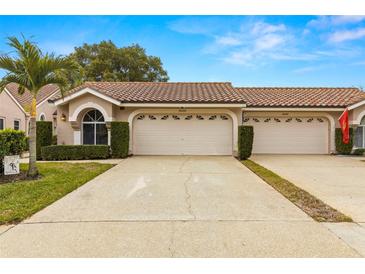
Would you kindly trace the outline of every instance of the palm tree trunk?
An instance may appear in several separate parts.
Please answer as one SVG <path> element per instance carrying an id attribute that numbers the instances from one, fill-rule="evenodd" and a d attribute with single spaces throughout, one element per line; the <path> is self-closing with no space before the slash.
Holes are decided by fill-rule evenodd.
<path id="1" fill-rule="evenodd" d="M 38 175 L 38 171 L 36 163 L 36 98 L 32 98 L 32 102 L 30 114 L 30 120 L 29 141 L 29 163 L 28 176 L 31 177 L 35 177 Z"/>

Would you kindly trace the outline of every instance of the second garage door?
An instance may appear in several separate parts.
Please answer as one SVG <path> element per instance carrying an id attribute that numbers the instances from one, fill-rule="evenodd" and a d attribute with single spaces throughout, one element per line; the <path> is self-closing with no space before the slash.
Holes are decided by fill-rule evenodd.
<path id="1" fill-rule="evenodd" d="M 254 128 L 254 134 L 253 153 L 261 154 L 327 154 L 329 150 L 328 142 L 329 138 L 329 127 L 327 119 L 322 117 L 247 117 L 243 120 L 245 125 L 252 125 Z"/>
<path id="2" fill-rule="evenodd" d="M 228 115 L 222 114 L 140 114 L 134 119 L 133 126 L 133 153 L 136 155 L 232 155 L 232 120 Z"/>

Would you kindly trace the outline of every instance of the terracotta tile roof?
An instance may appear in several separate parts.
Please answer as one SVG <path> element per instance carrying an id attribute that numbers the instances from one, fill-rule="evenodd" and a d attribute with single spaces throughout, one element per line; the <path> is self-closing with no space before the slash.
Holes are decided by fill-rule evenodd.
<path id="1" fill-rule="evenodd" d="M 85 82 L 84 84 L 68 92 L 67 95 L 72 94 L 85 88 L 90 88 L 119 101 L 123 103 L 244 103 L 244 99 L 241 93 L 234 89 L 230 83 L 224 82 Z"/>
<path id="2" fill-rule="evenodd" d="M 316 88 L 307 88 L 295 87 L 291 88 L 269 87 L 258 88 L 254 87 L 243 87 L 241 88 L 235 88 L 240 92 L 244 98 L 248 107 L 345 107 L 351 105 L 360 101 L 365 100 L 365 92 L 363 92 L 357 88 L 324 88 L 320 87 Z"/>
<path id="3" fill-rule="evenodd" d="M 17 101 L 25 110 L 26 111 L 28 111 L 31 104 L 32 98 L 31 94 L 28 90 L 22 95 L 21 96 L 18 92 L 18 85 L 14 83 L 13 83 L 6 85 L 6 88 Z M 50 84 L 44 87 L 38 92 L 37 99 L 37 103 L 41 102 L 60 89 L 55 85 Z M 57 92 L 53 97 L 58 96 Z"/>

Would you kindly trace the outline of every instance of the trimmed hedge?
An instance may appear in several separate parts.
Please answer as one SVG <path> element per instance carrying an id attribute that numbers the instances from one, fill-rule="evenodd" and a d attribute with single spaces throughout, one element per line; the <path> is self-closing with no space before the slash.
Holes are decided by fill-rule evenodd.
<path id="1" fill-rule="evenodd" d="M 252 152 L 253 141 L 254 135 L 254 131 L 253 126 L 239 126 L 238 129 L 238 156 L 240 160 L 244 160 L 249 158 L 251 156 Z"/>
<path id="2" fill-rule="evenodd" d="M 353 128 L 350 128 L 350 139 L 349 144 L 344 144 L 342 140 L 342 132 L 340 128 L 336 128 L 335 133 L 335 138 L 336 150 L 338 154 L 342 154 L 347 155 L 351 154 L 351 153 L 353 146 Z"/>
<path id="3" fill-rule="evenodd" d="M 57 135 L 53 135 L 52 137 L 52 141 L 51 145 L 57 145 Z"/>
<path id="4" fill-rule="evenodd" d="M 99 159 L 104 159 L 109 158 L 110 154 L 109 150 L 109 146 L 105 145 L 53 145 L 47 146 L 41 148 L 42 156 L 42 160 L 55 160 L 53 161 L 62 160 L 76 160 Z"/>
<path id="5" fill-rule="evenodd" d="M 52 143 L 52 122 L 48 121 L 37 121 L 36 124 L 36 150 L 37 160 L 41 160 L 42 159 L 41 150 L 42 147 L 51 145 Z"/>
<path id="6" fill-rule="evenodd" d="M 363 148 L 358 148 L 353 151 L 353 155 L 362 156 L 365 154 L 365 149 Z"/>
<path id="7" fill-rule="evenodd" d="M 128 156 L 129 146 L 129 123 L 127 122 L 119 122 L 115 121 L 117 122 L 111 122 L 111 154 L 113 158 L 124 158 Z"/>
<path id="8" fill-rule="evenodd" d="M 20 155 L 26 149 L 27 145 L 27 139 L 24 131 L 20 131 L 11 129 L 3 129 L 5 130 L 0 130 L 0 174 L 4 173 L 3 172 L 3 160 L 4 156 L 13 155 Z"/>

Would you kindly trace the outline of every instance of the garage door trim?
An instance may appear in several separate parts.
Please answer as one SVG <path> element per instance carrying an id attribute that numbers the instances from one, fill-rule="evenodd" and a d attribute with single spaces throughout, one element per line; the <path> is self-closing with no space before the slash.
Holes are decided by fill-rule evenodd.
<path id="1" fill-rule="evenodd" d="M 327 154 L 332 151 L 332 119 L 328 119 L 327 115 L 324 115 L 320 113 L 311 114 L 307 113 L 302 113 L 287 115 L 279 115 L 264 113 L 266 114 L 260 113 L 251 113 L 248 115 L 246 114 L 243 118 L 243 125 L 253 125 L 255 128 L 255 124 L 260 125 L 260 129 L 266 129 L 265 124 L 267 124 L 267 130 L 271 129 L 273 123 L 281 126 L 287 124 L 289 127 L 286 129 L 290 129 L 290 125 L 294 123 L 298 125 L 303 124 L 301 125 L 311 124 L 314 122 L 318 124 L 325 123 L 322 125 L 327 125 L 327 127 L 321 129 L 326 131 L 326 143 L 327 144 L 323 143 L 325 151 L 320 152 L 320 148 L 318 152 L 320 154 L 324 153 Z M 267 152 L 262 152 L 260 150 L 252 153 L 277 153 L 282 154 L 274 149 Z M 300 148 L 297 152 L 293 151 L 294 152 L 285 151 L 284 154 L 288 153 L 301 154 L 305 153 L 305 151 L 300 151 Z M 308 154 L 318 154 L 313 151 L 308 151 Z M 285 136 L 289 133 L 283 133 Z M 259 146 L 262 149 L 263 144 Z M 318 139 L 320 142 L 324 142 L 324 140 L 321 141 Z M 308 128 L 309 131 L 312 128 Z"/>
<path id="2" fill-rule="evenodd" d="M 133 125 L 134 119 L 137 115 L 144 114 L 182 114 L 186 115 L 187 114 L 224 114 L 229 115 L 232 120 L 232 147 L 233 145 L 232 155 L 237 149 L 238 125 L 238 120 L 237 116 L 233 111 L 226 109 L 169 109 L 139 109 L 132 112 L 129 116 L 128 120 L 130 128 L 130 153 L 134 154 L 133 147 L 133 129 L 134 129 Z"/>

